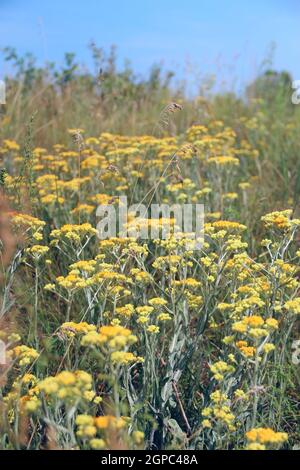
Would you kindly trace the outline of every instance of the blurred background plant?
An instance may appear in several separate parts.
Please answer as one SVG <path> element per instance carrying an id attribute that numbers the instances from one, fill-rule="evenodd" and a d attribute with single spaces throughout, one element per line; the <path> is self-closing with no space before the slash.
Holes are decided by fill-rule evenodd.
<path id="1" fill-rule="evenodd" d="M 12 74 L 6 78 L 7 104 L 1 106 L 0 123 L 0 137 L 24 142 L 30 116 L 36 115 L 32 134 L 35 146 L 49 146 L 56 142 L 66 143 L 67 129 L 80 127 L 86 129 L 90 135 L 99 135 L 102 131 L 131 135 L 155 134 L 159 136 L 180 134 L 193 124 L 206 124 L 212 119 L 220 119 L 235 130 L 240 140 L 246 139 L 256 148 L 260 156 L 259 177 L 264 181 L 261 197 L 262 202 L 275 199 L 285 203 L 292 197 L 296 208 L 299 201 L 300 187 L 299 135 L 300 125 L 300 106 L 292 104 L 292 78 L 288 72 L 272 70 L 272 61 L 269 57 L 262 63 L 259 76 L 239 94 L 230 91 L 222 92 L 214 89 L 214 80 L 203 80 L 197 83 L 192 97 L 188 96 L 185 84 L 177 81 L 175 71 L 166 71 L 159 65 L 153 66 L 146 77 L 137 76 L 128 61 L 122 68 L 117 66 L 117 52 L 114 46 L 108 51 L 92 42 L 89 46 L 93 61 L 93 70 L 89 70 L 77 62 L 75 53 L 66 53 L 63 66 L 59 67 L 51 62 L 42 67 L 37 65 L 35 58 L 29 53 L 21 57 L 13 47 L 2 48 L 3 59 L 11 66 Z M 184 108 L 178 113 L 162 128 L 158 124 L 160 114 L 167 104 L 176 102 Z"/>

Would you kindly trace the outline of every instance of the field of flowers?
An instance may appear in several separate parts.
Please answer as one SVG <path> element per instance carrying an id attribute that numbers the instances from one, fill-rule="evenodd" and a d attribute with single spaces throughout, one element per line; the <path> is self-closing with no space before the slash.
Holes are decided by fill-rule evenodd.
<path id="1" fill-rule="evenodd" d="M 218 119 L 209 118 L 204 125 L 193 125 L 176 136 L 122 135 L 106 132 L 90 137 L 88 129 L 69 129 L 64 142 L 45 148 L 33 146 L 30 131 L 23 150 L 15 140 L 4 138 L 1 142 L 1 165 L 6 169 L 1 174 L 0 250 L 1 260 L 1 345 L 5 349 L 0 368 L 0 448 L 5 449 L 289 449 L 299 446 L 299 367 L 293 357 L 293 341 L 298 340 L 297 319 L 300 312 L 299 270 L 300 250 L 298 230 L 300 225 L 293 198 L 285 194 L 283 204 L 266 198 L 261 203 L 262 185 L 269 185 L 260 158 L 268 138 L 256 118 L 241 117 L 234 129 Z M 129 235 L 135 216 L 128 217 L 128 236 L 98 240 L 96 209 L 101 203 L 118 207 L 120 195 L 135 203 L 201 203 L 205 205 L 205 234 L 202 248 L 193 250 L 187 237 L 176 238 L 172 233 L 167 239 L 145 240 Z M 165 220 L 153 219 L 142 223 L 161 228 Z M 178 112 L 174 103 L 168 111 Z"/>

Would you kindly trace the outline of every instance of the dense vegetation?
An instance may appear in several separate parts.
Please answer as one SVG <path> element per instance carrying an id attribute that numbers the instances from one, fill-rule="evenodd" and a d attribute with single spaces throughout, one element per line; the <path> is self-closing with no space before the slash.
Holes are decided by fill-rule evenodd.
<path id="1" fill-rule="evenodd" d="M 234 449 L 297 448 L 299 444 L 299 367 L 295 350 L 299 336 L 300 293 L 299 286 L 300 107 L 291 103 L 291 76 L 266 69 L 241 95 L 208 91 L 187 99 L 184 88 L 173 85 L 173 74 L 154 67 L 147 78 L 137 78 L 129 65 L 119 70 L 114 49 L 108 54 L 91 44 L 95 74 L 78 66 L 74 54 L 66 54 L 62 69 L 53 64 L 37 68 L 33 56 L 19 57 L 14 49 L 4 49 L 5 60 L 13 65 L 14 74 L 7 78 L 7 105 L 1 107 L 0 150 L 1 183 L 0 242 L 1 270 L 0 286 L 1 346 L 6 348 L 0 371 L 0 443 L 2 449 L 78 449 L 127 448 Z M 132 214 L 127 220 L 127 236 L 98 240 L 96 208 L 103 203 L 118 208 L 121 195 L 136 203 L 203 203 L 205 207 L 205 234 L 202 249 L 193 250 L 186 235 L 178 239 L 171 233 L 167 239 L 143 240 L 133 232 L 137 222 Z M 139 227 L 155 226 L 161 231 L 169 219 L 138 220 Z"/>

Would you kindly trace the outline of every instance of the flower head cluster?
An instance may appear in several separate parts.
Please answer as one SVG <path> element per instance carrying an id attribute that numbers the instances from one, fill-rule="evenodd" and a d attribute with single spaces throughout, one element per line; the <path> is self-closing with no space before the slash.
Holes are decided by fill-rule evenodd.
<path id="1" fill-rule="evenodd" d="M 212 403 L 209 407 L 204 408 L 202 411 L 202 415 L 203 419 L 202 424 L 204 428 L 210 428 L 217 425 L 227 428 L 230 432 L 235 430 L 234 420 L 235 422 L 235 417 L 231 410 L 230 405 L 230 401 L 227 395 L 219 390 L 217 390 L 210 395 Z"/>
<path id="2" fill-rule="evenodd" d="M 232 373 L 235 369 L 232 365 L 228 364 L 224 361 L 219 361 L 210 366 L 211 373 L 212 372 L 213 373 L 213 377 L 218 381 L 222 381 L 223 380 L 225 375 Z"/>
<path id="3" fill-rule="evenodd" d="M 45 394 L 47 400 L 61 400 L 70 405 L 82 400 L 91 400 L 91 394 L 93 381 L 90 374 L 82 370 L 78 370 L 74 372 L 66 371 L 61 372 L 53 377 L 48 377 L 38 383 L 39 390 Z"/>
<path id="4" fill-rule="evenodd" d="M 292 214 L 292 210 L 288 209 L 289 210 L 270 212 L 272 213 L 267 214 L 261 218 L 264 224 L 268 228 L 275 228 L 282 231 L 286 231 L 294 228 L 300 226 L 300 219 L 291 219 Z"/>
<path id="5" fill-rule="evenodd" d="M 269 446 L 273 447 L 277 447 L 287 441 L 288 437 L 287 433 L 283 432 L 276 432 L 269 428 L 264 428 L 256 428 L 252 429 L 246 433 L 246 437 L 248 441 L 248 445 L 247 445 L 246 449 L 251 450 L 265 450 Z"/>
<path id="6" fill-rule="evenodd" d="M 39 354 L 36 350 L 25 345 L 19 345 L 21 346 L 17 346 L 7 353 L 11 356 L 11 357 L 17 361 L 20 366 L 26 366 L 32 363 L 39 357 Z"/>
<path id="7" fill-rule="evenodd" d="M 232 329 L 233 331 L 247 335 L 252 338 L 257 339 L 268 336 L 269 332 L 278 328 L 278 321 L 273 318 L 269 318 L 265 321 L 261 316 L 254 315 L 247 317 L 248 316 L 243 317 L 241 321 L 233 323 Z"/>
<path id="8" fill-rule="evenodd" d="M 59 240 L 63 239 L 71 241 L 75 243 L 79 243 L 84 237 L 91 237 L 97 234 L 97 230 L 89 223 L 85 223 L 80 225 L 76 224 L 69 224 L 63 225 L 60 229 L 56 229 L 51 232 L 51 237 L 53 238 L 52 243 L 53 244 L 57 243 Z"/>

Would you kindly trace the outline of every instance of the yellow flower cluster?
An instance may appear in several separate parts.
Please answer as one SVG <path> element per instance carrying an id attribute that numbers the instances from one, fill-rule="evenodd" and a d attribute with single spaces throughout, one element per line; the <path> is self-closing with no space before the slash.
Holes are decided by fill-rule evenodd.
<path id="1" fill-rule="evenodd" d="M 235 418 L 234 414 L 231 412 L 230 403 L 227 395 L 218 390 L 217 390 L 210 395 L 211 402 L 212 400 L 212 405 L 203 409 L 202 412 L 202 416 L 205 418 L 202 422 L 202 426 L 205 428 L 210 428 L 217 425 L 221 426 L 225 426 L 229 431 L 233 432 L 236 428 L 234 424 Z"/>
<path id="2" fill-rule="evenodd" d="M 289 230 L 293 228 L 298 227 L 300 224 L 300 219 L 291 219 L 292 211 L 292 210 L 288 209 L 290 210 L 280 211 L 276 211 L 268 214 L 262 217 L 261 219 L 267 228 L 276 228 L 280 230 Z"/>
<path id="3" fill-rule="evenodd" d="M 80 439 L 88 443 L 91 448 L 95 450 L 101 450 L 107 448 L 109 444 L 109 436 L 111 432 L 115 434 L 127 428 L 131 418 L 123 417 L 118 418 L 111 415 L 105 415 L 96 417 L 86 414 L 79 414 L 76 418 L 77 429 L 76 434 Z M 144 433 L 140 431 L 133 431 L 132 435 L 134 443 L 138 445 L 142 443 L 144 438 Z"/>
<path id="4" fill-rule="evenodd" d="M 160 138 L 147 135 L 129 136 L 106 133 L 91 137 L 81 129 L 69 129 L 70 144 L 56 144 L 50 149 L 34 148 L 29 163 L 32 176 L 30 191 L 26 179 L 18 176 L 24 164 L 17 142 L 6 140 L 1 143 L 0 155 L 13 171 L 3 177 L 3 189 L 12 208 L 20 208 L 19 199 L 29 191 L 31 215 L 12 211 L 10 218 L 18 248 L 11 262 L 3 271 L 2 311 L 6 314 L 13 303 L 12 327 L 20 323 L 20 334 L 28 339 L 26 345 L 14 346 L 19 337 L 11 332 L 0 332 L 0 336 L 8 346 L 9 367 L 3 392 L 5 439 L 12 448 L 17 441 L 13 433 L 25 412 L 30 424 L 30 447 L 38 448 L 42 441 L 40 423 L 46 419 L 55 432 L 58 447 L 108 449 L 112 438 L 130 448 L 145 442 L 165 448 L 184 446 L 210 448 L 276 448 L 287 440 L 287 435 L 262 427 L 267 415 L 269 427 L 282 427 L 285 415 L 296 421 L 295 388 L 291 378 L 285 400 L 279 400 L 276 393 L 271 405 L 278 408 L 279 422 L 274 424 L 277 409 L 269 414 L 269 397 L 278 380 L 292 377 L 290 361 L 284 361 L 284 349 L 300 312 L 299 283 L 299 250 L 295 234 L 300 222 L 292 216 L 296 201 L 288 201 L 286 209 L 262 215 L 262 207 L 282 207 L 280 201 L 272 206 L 265 192 L 263 205 L 258 203 L 259 190 L 266 167 L 259 161 L 269 130 L 261 116 L 241 119 L 235 131 L 219 120 L 210 120 L 210 106 L 206 103 L 206 125 L 193 125 L 184 135 Z M 122 195 L 130 201 L 142 201 L 146 208 L 152 204 L 205 204 L 205 228 L 198 238 L 202 245 L 196 248 L 193 234 L 177 232 L 175 217 L 169 213 L 149 219 L 131 210 L 117 234 L 100 242 L 97 238 L 97 205 L 103 204 L 120 211 L 124 208 Z M 251 144 L 254 131 L 261 136 L 254 149 Z M 155 240 L 144 240 L 142 235 L 153 231 Z M 0 255 L 5 254 L 5 240 L 0 240 Z M 250 421 L 254 428 L 244 435 Z M 142 422 L 145 433 L 136 430 Z M 282 412 L 288 402 L 288 414 Z"/>
<path id="5" fill-rule="evenodd" d="M 47 399 L 54 400 L 61 400 L 71 405 L 75 403 L 79 400 L 84 400 L 91 401 L 91 398 L 94 399 L 95 395 L 92 391 L 92 378 L 90 374 L 82 370 L 78 370 L 74 372 L 63 371 L 53 377 L 48 377 L 38 383 L 39 390 L 44 393 Z"/>
<path id="6" fill-rule="evenodd" d="M 36 350 L 25 345 L 19 345 L 21 346 L 17 346 L 8 352 L 9 357 L 10 356 L 17 361 L 20 366 L 26 366 L 30 364 L 36 360 L 39 356 L 39 354 Z"/>
<path id="7" fill-rule="evenodd" d="M 74 337 L 77 334 L 86 334 L 89 332 L 94 331 L 96 330 L 96 326 L 91 324 L 89 324 L 86 322 L 74 323 L 76 322 L 66 322 L 61 325 L 60 330 L 63 334 L 70 338 Z"/>
<path id="8" fill-rule="evenodd" d="M 233 323 L 232 330 L 236 332 L 249 335 L 251 337 L 256 339 L 264 337 L 269 335 L 270 330 L 278 329 L 278 321 L 273 318 L 269 318 L 265 321 L 262 317 L 255 315 L 251 315 L 253 316 L 245 317 L 240 321 Z"/>
<path id="9" fill-rule="evenodd" d="M 288 301 L 284 304 L 284 308 L 288 311 L 293 313 L 294 314 L 299 315 L 300 313 L 300 297 L 298 297 L 296 298 Z"/>
<path id="10" fill-rule="evenodd" d="M 288 437 L 287 433 L 283 432 L 276 432 L 269 428 L 254 428 L 246 433 L 246 437 L 248 441 L 248 445 L 245 449 L 252 450 L 265 450 L 267 445 L 273 445 L 276 447 L 283 443 L 287 441 Z"/>
<path id="11" fill-rule="evenodd" d="M 223 380 L 225 375 L 232 373 L 235 369 L 232 365 L 228 364 L 224 361 L 219 361 L 210 366 L 211 373 L 212 372 L 213 373 L 213 377 L 218 381 L 222 381 Z"/>
<path id="12" fill-rule="evenodd" d="M 85 223 L 80 225 L 76 224 L 69 224 L 63 225 L 60 229 L 56 229 L 52 231 L 50 235 L 53 239 L 51 244 L 56 244 L 60 239 L 64 239 L 72 241 L 75 243 L 79 243 L 84 237 L 89 237 L 93 236 L 97 234 L 97 230 L 89 223 Z"/>
<path id="13" fill-rule="evenodd" d="M 93 325 L 82 322 L 77 324 L 73 322 L 67 322 L 62 325 L 61 330 L 66 336 L 72 338 L 77 334 L 81 334 L 81 339 L 80 344 L 85 347 L 99 347 L 110 354 L 111 362 L 124 365 L 135 362 L 142 362 L 143 358 L 137 356 L 131 352 L 129 352 L 125 349 L 137 342 L 137 337 L 127 328 L 125 328 L 118 324 L 103 326 L 98 329 Z"/>

